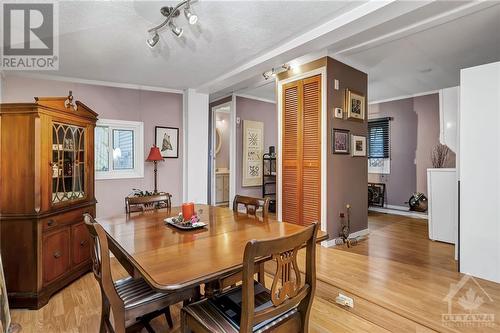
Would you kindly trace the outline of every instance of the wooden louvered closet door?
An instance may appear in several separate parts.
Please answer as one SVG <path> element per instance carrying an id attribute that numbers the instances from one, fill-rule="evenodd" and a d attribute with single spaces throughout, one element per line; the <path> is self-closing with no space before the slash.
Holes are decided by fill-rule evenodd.
<path id="1" fill-rule="evenodd" d="M 282 169 L 282 217 L 284 221 L 299 224 L 309 224 L 315 221 L 320 221 L 321 199 L 321 75 L 289 83 L 283 86 L 282 148 L 283 152 Z"/>

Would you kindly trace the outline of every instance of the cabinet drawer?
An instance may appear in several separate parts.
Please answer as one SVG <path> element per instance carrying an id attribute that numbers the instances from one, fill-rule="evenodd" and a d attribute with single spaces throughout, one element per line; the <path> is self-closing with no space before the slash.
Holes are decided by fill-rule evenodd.
<path id="1" fill-rule="evenodd" d="M 86 226 L 84 223 L 79 223 L 71 227 L 72 245 L 72 261 L 73 265 L 77 265 L 84 262 L 90 258 L 90 236 Z"/>
<path id="2" fill-rule="evenodd" d="M 42 240 L 43 272 L 43 277 L 44 285 L 48 284 L 62 275 L 69 270 L 70 264 L 70 228 L 64 228 L 58 231 L 50 233 L 44 236 Z"/>
<path id="3" fill-rule="evenodd" d="M 83 213 L 89 213 L 95 217 L 95 207 L 86 207 L 84 208 L 77 209 L 59 214 L 46 218 L 42 219 L 42 229 L 45 233 L 45 231 L 53 230 L 59 227 L 68 225 L 73 224 L 79 222 L 83 220 Z"/>

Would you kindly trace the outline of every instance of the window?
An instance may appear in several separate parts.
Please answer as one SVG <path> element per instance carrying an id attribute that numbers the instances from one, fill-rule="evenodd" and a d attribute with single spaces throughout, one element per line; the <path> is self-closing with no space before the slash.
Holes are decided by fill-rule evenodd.
<path id="1" fill-rule="evenodd" d="M 389 123 L 392 118 L 380 118 L 378 119 L 373 119 L 368 121 L 368 173 L 385 174 L 390 174 L 390 142 Z"/>
<path id="2" fill-rule="evenodd" d="M 144 162 L 143 139 L 143 123 L 131 121 L 101 119 L 96 123 L 95 134 L 95 165 L 96 179 L 139 178 L 143 177 Z"/>
<path id="3" fill-rule="evenodd" d="M 389 124 L 390 118 L 382 118 L 378 119 L 368 120 L 368 158 L 389 158 L 390 149 L 389 144 Z"/>

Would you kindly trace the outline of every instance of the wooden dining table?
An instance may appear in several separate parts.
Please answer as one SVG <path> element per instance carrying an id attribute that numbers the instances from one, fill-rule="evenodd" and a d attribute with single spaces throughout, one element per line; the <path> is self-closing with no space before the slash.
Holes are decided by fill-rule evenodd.
<path id="1" fill-rule="evenodd" d="M 188 231 L 180 230 L 173 226 L 166 225 L 164 221 L 167 217 L 177 216 L 182 208 L 176 207 L 119 215 L 113 217 L 96 219 L 103 227 L 107 233 L 110 250 L 130 275 L 138 277 L 142 276 L 150 286 L 161 292 L 177 291 L 187 288 L 192 288 L 214 280 L 222 276 L 241 270 L 244 251 L 247 242 L 254 239 L 259 240 L 289 236 L 302 230 L 305 226 L 278 221 L 272 218 L 255 217 L 226 208 L 196 204 L 195 208 L 202 222 L 208 224 L 204 228 Z M 325 240 L 329 237 L 325 232 L 319 231 L 318 242 Z M 262 262 L 271 258 L 262 258 Z"/>

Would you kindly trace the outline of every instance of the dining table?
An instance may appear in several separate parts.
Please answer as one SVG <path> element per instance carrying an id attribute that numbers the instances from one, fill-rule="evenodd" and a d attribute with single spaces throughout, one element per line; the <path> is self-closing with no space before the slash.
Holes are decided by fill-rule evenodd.
<path id="1" fill-rule="evenodd" d="M 207 223 L 205 227 L 194 230 L 181 230 L 164 222 L 166 218 L 176 216 L 181 212 L 181 207 L 164 208 L 135 213 L 126 213 L 106 218 L 96 218 L 97 222 L 102 225 L 107 234 L 109 249 L 131 276 L 144 278 L 150 286 L 160 292 L 171 292 L 196 287 L 241 270 L 245 246 L 250 240 L 262 240 L 289 236 L 303 230 L 306 226 L 279 221 L 271 217 L 252 216 L 223 207 L 219 207 L 201 204 L 196 204 L 195 209 L 201 222 Z M 327 233 L 318 230 L 317 241 L 320 242 L 328 239 Z M 271 258 L 259 258 L 262 263 Z"/>

